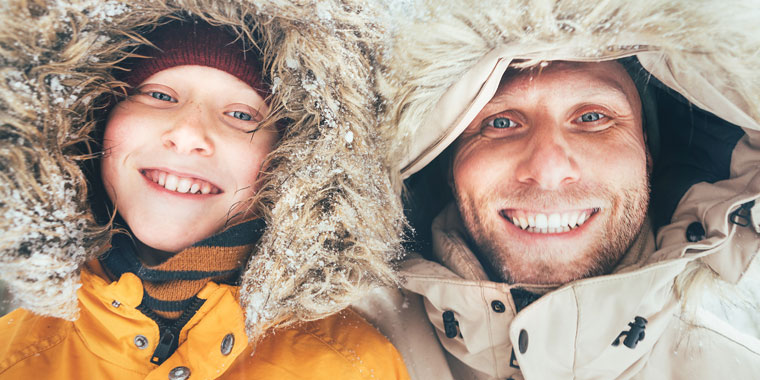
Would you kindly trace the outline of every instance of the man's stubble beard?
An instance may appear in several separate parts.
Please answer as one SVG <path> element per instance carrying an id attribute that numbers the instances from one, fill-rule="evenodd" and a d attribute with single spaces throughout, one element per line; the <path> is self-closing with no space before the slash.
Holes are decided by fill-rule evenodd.
<path id="1" fill-rule="evenodd" d="M 649 183 L 647 175 L 639 184 L 615 191 L 600 187 L 594 188 L 586 186 L 572 188 L 573 190 L 556 193 L 541 192 L 531 188 L 522 188 L 515 191 L 506 199 L 502 196 L 487 196 L 479 201 L 462 196 L 453 185 L 453 191 L 458 207 L 471 241 L 476 245 L 475 253 L 488 271 L 500 281 L 508 283 L 547 284 L 563 284 L 576 280 L 610 273 L 621 259 L 636 238 L 646 218 L 649 198 Z M 568 261 L 563 263 L 561 252 L 532 252 L 537 257 L 526 257 L 526 252 L 515 252 L 516 248 L 495 237 L 503 237 L 504 233 L 500 231 L 501 227 L 481 216 L 476 210 L 487 213 L 495 214 L 494 204 L 497 197 L 503 204 L 524 204 L 526 199 L 530 199 L 537 203 L 546 205 L 559 204 L 556 200 L 590 199 L 604 199 L 611 205 L 610 210 L 602 210 L 612 213 L 602 226 L 600 236 L 588 247 Z"/>

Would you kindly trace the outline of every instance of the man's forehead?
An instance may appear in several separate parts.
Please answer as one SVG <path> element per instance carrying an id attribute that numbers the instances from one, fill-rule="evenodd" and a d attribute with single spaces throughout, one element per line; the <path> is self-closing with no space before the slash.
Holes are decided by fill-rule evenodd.
<path id="1" fill-rule="evenodd" d="M 505 73 L 493 100 L 497 102 L 501 98 L 524 96 L 528 92 L 544 85 L 549 82 L 563 85 L 571 89 L 574 96 L 596 96 L 604 94 L 611 96 L 619 96 L 630 103 L 637 103 L 638 95 L 633 81 L 623 66 L 619 63 L 614 61 L 598 62 L 582 62 L 553 61 L 544 62 L 539 65 L 525 69 L 508 69 Z"/>

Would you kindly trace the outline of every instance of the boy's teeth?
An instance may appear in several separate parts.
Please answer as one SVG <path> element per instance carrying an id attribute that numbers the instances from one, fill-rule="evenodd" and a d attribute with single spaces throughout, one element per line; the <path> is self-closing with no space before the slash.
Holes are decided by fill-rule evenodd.
<path id="1" fill-rule="evenodd" d="M 179 180 L 180 179 L 176 176 L 171 174 L 167 174 L 166 178 L 165 189 L 172 191 L 176 191 Z"/>
<path id="2" fill-rule="evenodd" d="M 192 180 L 188 178 L 180 178 L 178 182 L 176 191 L 182 193 L 187 193 L 190 188 L 192 185 Z"/>
<path id="3" fill-rule="evenodd" d="M 591 211 L 575 211 L 563 213 L 553 213 L 549 214 L 541 213 L 534 213 L 528 214 L 521 211 L 512 211 L 504 217 L 518 227 L 524 230 L 535 233 L 556 233 L 567 232 L 584 224 L 599 209 L 594 209 Z"/>
<path id="4" fill-rule="evenodd" d="M 168 190 L 182 193 L 201 194 L 219 193 L 210 183 L 201 180 L 185 177 L 181 177 L 158 170 L 151 170 L 144 173 L 148 178 Z"/>

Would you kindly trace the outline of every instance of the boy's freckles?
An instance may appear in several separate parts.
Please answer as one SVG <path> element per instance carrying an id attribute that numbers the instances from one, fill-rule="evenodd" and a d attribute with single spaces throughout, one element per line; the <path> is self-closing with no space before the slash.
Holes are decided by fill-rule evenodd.
<path id="1" fill-rule="evenodd" d="M 109 117 L 104 138 L 104 148 L 107 153 L 102 162 L 102 177 L 109 196 L 137 239 L 148 247 L 165 252 L 176 252 L 220 231 L 232 217 L 245 211 L 246 200 L 254 194 L 261 165 L 279 137 L 274 130 L 260 130 L 250 135 L 266 112 L 264 100 L 249 86 L 226 72 L 204 66 L 178 66 L 157 73 L 145 81 L 137 94 L 116 106 Z M 190 82 L 185 78 L 197 78 Z"/>

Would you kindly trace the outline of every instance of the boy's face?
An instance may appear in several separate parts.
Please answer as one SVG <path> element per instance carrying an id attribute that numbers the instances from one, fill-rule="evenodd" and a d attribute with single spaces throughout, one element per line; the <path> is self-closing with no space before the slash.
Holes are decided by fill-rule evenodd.
<path id="1" fill-rule="evenodd" d="M 250 133 L 268 113 L 268 106 L 252 87 L 226 72 L 205 66 L 177 66 L 155 73 L 140 85 L 136 94 L 119 103 L 110 114 L 104 137 L 104 155 L 101 172 L 107 193 L 134 235 L 143 244 L 153 249 L 175 253 L 220 231 L 230 218 L 246 210 L 245 201 L 257 191 L 257 179 L 262 163 L 278 139 L 278 134 L 273 128 Z"/>

